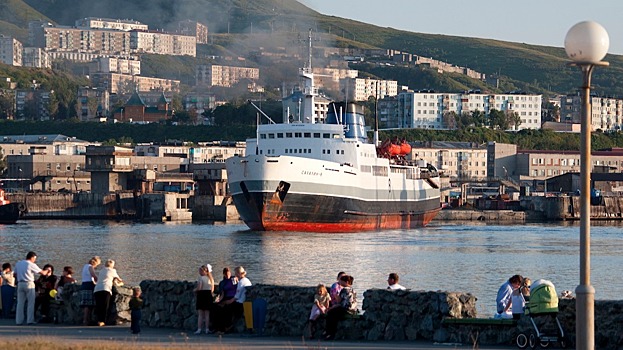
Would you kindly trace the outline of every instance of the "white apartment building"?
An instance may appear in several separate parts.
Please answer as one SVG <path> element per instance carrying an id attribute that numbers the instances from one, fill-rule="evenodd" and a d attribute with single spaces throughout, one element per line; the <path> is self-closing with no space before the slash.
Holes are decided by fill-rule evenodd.
<path id="1" fill-rule="evenodd" d="M 431 91 L 424 91 L 418 92 L 406 91 L 401 93 L 395 98 L 385 98 L 379 102 L 380 121 L 385 128 L 453 129 L 453 125 L 447 120 L 447 113 L 453 112 L 458 115 L 480 111 L 488 115 L 492 109 L 504 112 L 516 112 L 522 120 L 518 130 L 527 129 L 539 129 L 541 124 L 541 95 L 505 94 L 455 93 L 438 93 Z"/>
<path id="2" fill-rule="evenodd" d="M 107 18 L 86 17 L 75 21 L 75 28 L 102 29 L 108 29 L 120 31 L 143 30 L 148 30 L 148 25 L 142 23 L 138 21 L 130 20 L 113 19 Z"/>
<path id="3" fill-rule="evenodd" d="M 178 80 L 157 78 L 115 73 L 95 73 L 90 76 L 93 86 L 103 88 L 108 90 L 110 94 L 125 93 L 130 93 L 134 91 L 134 89 L 141 92 L 150 91 L 179 91 L 180 85 L 180 81 Z M 133 88 L 132 91 L 123 91 L 127 88 Z"/>
<path id="4" fill-rule="evenodd" d="M 79 28 L 63 26 L 55 26 L 46 22 L 34 21 L 29 24 L 29 37 L 32 46 L 43 48 L 49 52 L 68 52 L 95 55 L 93 58 L 113 55 L 126 56 L 136 53 L 148 53 L 168 55 L 183 55 L 196 56 L 196 36 L 173 34 L 161 32 L 133 29 L 129 31 L 99 28 Z"/>
<path id="5" fill-rule="evenodd" d="M 139 59 L 133 57 L 129 58 L 115 57 L 101 57 L 94 60 L 89 66 L 89 70 L 93 73 L 97 72 L 106 73 L 117 73 L 131 75 L 140 75 L 141 71 L 141 63 Z"/>
<path id="6" fill-rule="evenodd" d="M 348 100 L 361 101 L 366 101 L 370 97 L 381 98 L 387 96 L 396 96 L 398 93 L 398 86 L 397 81 L 391 80 L 380 80 L 365 78 L 350 78 L 343 80 L 343 89 Z"/>
<path id="7" fill-rule="evenodd" d="M 25 47 L 23 50 L 23 67 L 46 68 L 51 68 L 51 60 L 49 54 L 44 50 L 40 48 L 34 47 Z"/>
<path id="8" fill-rule="evenodd" d="M 259 79 L 259 68 L 251 68 L 210 64 L 206 65 L 196 65 L 196 79 L 197 85 L 216 86 L 231 87 L 243 79 L 254 81 Z"/>
<path id="9" fill-rule="evenodd" d="M 338 91 L 340 88 L 340 84 L 342 80 L 347 79 L 354 79 L 358 77 L 358 70 L 355 70 L 343 68 L 322 68 L 318 67 L 313 69 L 314 77 L 314 85 L 317 87 L 332 90 Z"/>
<path id="10" fill-rule="evenodd" d="M 435 141 L 429 142 L 417 143 L 413 145 L 411 155 L 412 159 L 422 159 L 435 166 L 442 174 L 451 178 L 459 178 L 482 179 L 487 178 L 487 148 L 474 143 L 464 142 L 448 142 Z"/>
<path id="11" fill-rule="evenodd" d="M 21 42 L 14 38 L 0 35 L 0 62 L 8 65 L 15 66 L 22 66 L 23 61 L 22 57 L 23 53 L 23 46 Z"/>
<path id="12" fill-rule="evenodd" d="M 197 39 L 195 36 L 187 35 L 165 33 L 163 32 L 139 30 L 132 30 L 130 33 L 130 45 L 132 52 L 141 53 L 147 53 L 167 55 L 186 55 L 196 57 L 196 44 Z"/>
<path id="13" fill-rule="evenodd" d="M 623 99 L 591 96 L 591 104 L 590 121 L 593 130 L 614 131 L 623 129 Z M 561 122 L 581 124 L 581 97 L 578 95 L 568 95 L 560 97 L 560 104 Z"/>

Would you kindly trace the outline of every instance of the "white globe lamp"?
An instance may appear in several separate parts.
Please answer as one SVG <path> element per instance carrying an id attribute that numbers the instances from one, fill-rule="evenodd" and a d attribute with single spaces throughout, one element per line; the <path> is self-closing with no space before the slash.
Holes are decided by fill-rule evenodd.
<path id="1" fill-rule="evenodd" d="M 566 36 L 564 42 L 565 50 L 569 58 L 575 62 L 590 63 L 596 63 L 602 60 L 605 56 L 609 48 L 609 37 L 607 32 L 603 26 L 593 21 L 583 21 L 571 27 Z"/>

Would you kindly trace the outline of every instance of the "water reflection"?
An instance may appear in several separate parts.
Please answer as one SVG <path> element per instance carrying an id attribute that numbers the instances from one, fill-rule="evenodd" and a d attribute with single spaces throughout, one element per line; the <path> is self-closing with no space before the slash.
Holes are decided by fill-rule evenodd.
<path id="1" fill-rule="evenodd" d="M 14 263 L 31 250 L 38 252 L 40 264 L 51 263 L 59 270 L 65 265 L 72 265 L 77 271 L 93 255 L 115 259 L 120 275 L 131 285 L 145 279 L 196 280 L 196 266 L 209 263 L 215 267 L 215 278 L 219 280 L 221 267 L 243 265 L 254 283 L 313 286 L 318 283 L 332 283 L 338 271 L 346 271 L 355 277 L 355 288 L 361 296 L 366 289 L 385 287 L 388 272 L 397 272 L 401 277 L 401 284 L 417 290 L 442 290 L 471 292 L 479 298 L 479 313 L 492 314 L 496 290 L 510 275 L 518 273 L 534 279 L 547 278 L 554 282 L 558 290 L 574 290 L 578 282 L 578 252 L 579 228 L 575 225 L 531 225 L 503 226 L 476 224 L 449 225 L 438 223 L 424 229 L 346 234 L 320 234 L 275 232 L 261 233 L 251 232 L 241 225 L 177 224 L 142 224 L 93 221 L 28 221 L 10 226 L 0 226 L 0 254 L 2 260 Z M 622 266 L 623 234 L 620 226 L 597 226 L 592 229 L 592 282 L 596 289 L 596 299 L 619 299 L 619 290 L 623 289 L 623 281 L 610 272 L 618 266 Z"/>

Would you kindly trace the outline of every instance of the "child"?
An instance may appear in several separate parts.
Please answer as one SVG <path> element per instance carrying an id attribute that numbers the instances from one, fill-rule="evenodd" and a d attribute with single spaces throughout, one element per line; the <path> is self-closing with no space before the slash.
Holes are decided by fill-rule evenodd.
<path id="1" fill-rule="evenodd" d="M 2 272 L 0 276 L 2 281 L 1 286 L 2 312 L 3 318 L 10 318 L 10 315 L 13 308 L 13 304 L 15 292 L 15 277 L 10 263 L 4 263 L 2 266 Z"/>
<path id="2" fill-rule="evenodd" d="M 531 280 L 528 278 L 524 278 L 521 283 L 520 287 L 514 290 L 511 295 L 512 311 L 513 319 L 520 319 L 522 314 L 524 314 L 524 311 L 526 303 L 529 299 L 530 291 Z"/>
<path id="3" fill-rule="evenodd" d="M 131 328 L 132 334 L 140 334 L 140 323 L 142 315 L 141 309 L 143 305 L 143 301 L 141 298 L 141 291 L 140 287 L 133 287 L 133 296 L 129 303 L 129 307 L 131 311 Z"/>
<path id="4" fill-rule="evenodd" d="M 326 288 L 323 284 L 319 284 L 316 289 L 316 293 L 314 296 L 314 304 L 312 307 L 311 312 L 309 317 L 310 333 L 312 339 L 314 338 L 316 322 L 318 318 L 321 314 L 325 314 L 328 308 L 331 299 L 329 294 Z"/>

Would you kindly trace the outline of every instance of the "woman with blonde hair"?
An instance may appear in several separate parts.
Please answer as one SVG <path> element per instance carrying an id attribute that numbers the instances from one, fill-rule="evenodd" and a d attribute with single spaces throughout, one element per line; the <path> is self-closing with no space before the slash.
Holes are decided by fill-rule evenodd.
<path id="1" fill-rule="evenodd" d="M 82 281 L 80 292 L 80 305 L 83 309 L 83 325 L 88 325 L 91 319 L 91 314 L 95 303 L 93 295 L 93 291 L 98 278 L 95 269 L 101 263 L 100 256 L 93 256 L 88 263 L 83 266 L 81 275 Z"/>
<path id="2" fill-rule="evenodd" d="M 212 268 L 210 264 L 206 265 L 202 265 L 198 270 L 199 274 L 195 289 L 196 299 L 196 309 L 198 314 L 197 329 L 196 334 L 201 334 L 203 324 L 205 324 L 205 333 L 208 334 L 210 333 L 209 327 L 210 323 L 210 309 L 212 308 L 213 304 L 214 280 L 212 274 Z"/>
<path id="3" fill-rule="evenodd" d="M 115 261 L 110 259 L 105 262 L 105 267 L 100 271 L 96 285 L 94 289 L 94 296 L 96 308 L 96 315 L 99 326 L 104 326 L 106 321 L 110 300 L 112 293 L 113 284 L 118 283 L 122 283 L 122 280 L 117 273 L 115 266 Z"/>

